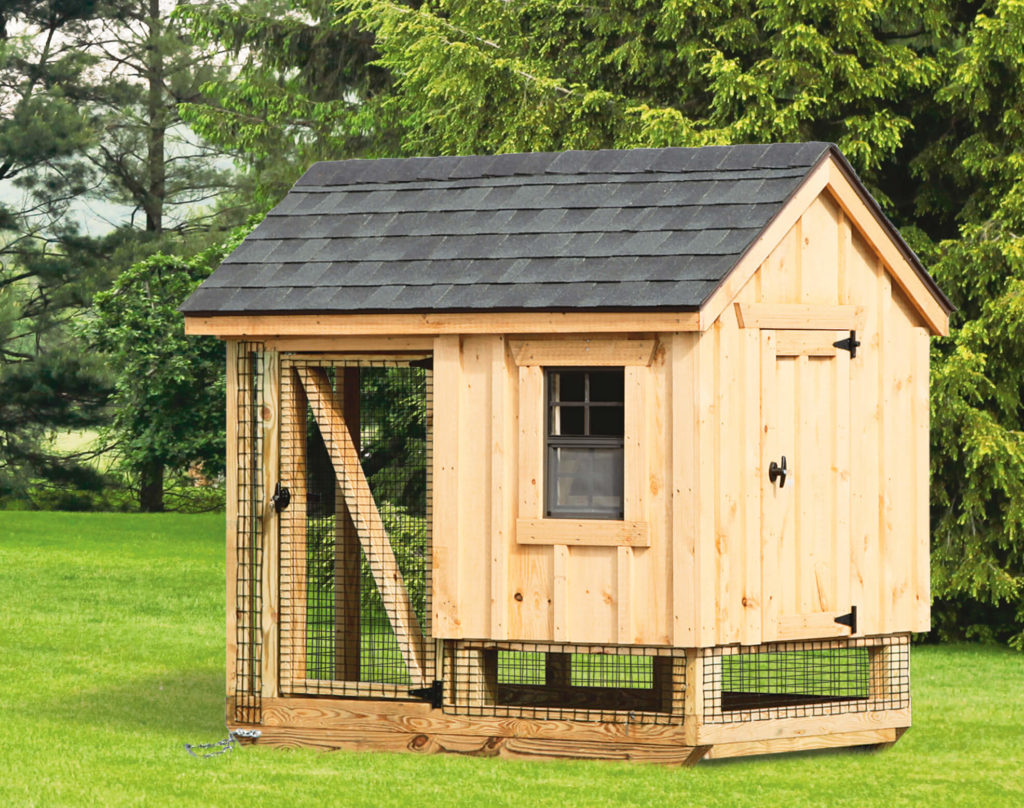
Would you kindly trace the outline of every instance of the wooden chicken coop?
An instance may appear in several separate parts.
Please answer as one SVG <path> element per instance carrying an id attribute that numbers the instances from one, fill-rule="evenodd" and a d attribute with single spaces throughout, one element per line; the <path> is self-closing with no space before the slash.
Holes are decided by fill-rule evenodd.
<path id="1" fill-rule="evenodd" d="M 317 163 L 183 306 L 188 333 L 221 336 L 228 345 L 227 712 L 229 727 L 258 729 L 260 744 L 514 756 L 614 758 L 674 762 L 825 747 L 892 744 L 911 723 L 909 636 L 929 629 L 929 337 L 946 333 L 951 306 L 833 145 L 808 143 Z"/>

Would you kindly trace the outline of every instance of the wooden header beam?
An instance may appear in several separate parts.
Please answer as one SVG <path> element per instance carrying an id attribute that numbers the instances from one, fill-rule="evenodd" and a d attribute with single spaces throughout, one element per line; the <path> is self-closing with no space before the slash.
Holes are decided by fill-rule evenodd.
<path id="1" fill-rule="evenodd" d="M 661 332 L 698 331 L 699 312 L 575 312 L 492 312 L 468 313 L 345 314 L 185 316 L 186 333 L 192 335 L 210 335 L 228 338 L 320 337 L 340 335 L 370 336 L 375 335 L 516 334 Z"/>
<path id="2" fill-rule="evenodd" d="M 656 340 L 602 339 L 510 340 L 510 347 L 515 363 L 520 366 L 650 366 L 656 345 Z"/>

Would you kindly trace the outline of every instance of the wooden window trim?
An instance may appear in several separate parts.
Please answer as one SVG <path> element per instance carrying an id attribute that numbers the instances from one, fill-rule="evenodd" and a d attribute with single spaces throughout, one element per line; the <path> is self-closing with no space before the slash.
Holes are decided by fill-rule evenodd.
<path id="1" fill-rule="evenodd" d="M 644 473 L 646 466 L 646 431 L 644 419 L 649 371 L 643 366 L 625 366 L 624 520 L 579 520 L 544 517 L 544 483 L 546 406 L 543 369 L 536 365 L 520 365 L 517 407 L 518 435 L 518 499 L 515 541 L 520 544 L 549 544 L 530 537 L 534 535 L 559 536 L 560 542 L 548 545 L 564 551 L 569 547 L 600 546 L 618 546 L 620 555 L 631 553 L 633 547 L 641 548 L 650 546 L 650 529 L 646 515 Z M 561 366 L 587 366 L 587 356 L 562 358 Z M 610 522 L 611 539 L 598 526 L 602 521 Z"/>

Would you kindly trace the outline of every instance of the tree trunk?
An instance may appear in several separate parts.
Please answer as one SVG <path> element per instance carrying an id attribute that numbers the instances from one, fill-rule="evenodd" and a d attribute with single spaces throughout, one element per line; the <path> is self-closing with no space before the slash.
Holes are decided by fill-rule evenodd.
<path id="1" fill-rule="evenodd" d="M 163 30 L 159 0 L 149 0 L 148 18 L 147 22 L 149 41 L 147 56 L 148 89 L 147 98 L 149 129 L 147 144 L 147 164 L 148 183 L 145 209 L 147 220 L 146 231 L 160 235 L 163 230 L 163 211 L 166 193 L 165 141 L 167 125 L 167 114 L 164 95 L 164 56 L 160 40 Z"/>
<path id="2" fill-rule="evenodd" d="M 140 476 L 140 492 L 139 499 L 140 511 L 148 513 L 163 512 L 164 508 L 163 496 L 164 492 L 164 465 L 158 461 L 150 461 L 143 466 Z"/>

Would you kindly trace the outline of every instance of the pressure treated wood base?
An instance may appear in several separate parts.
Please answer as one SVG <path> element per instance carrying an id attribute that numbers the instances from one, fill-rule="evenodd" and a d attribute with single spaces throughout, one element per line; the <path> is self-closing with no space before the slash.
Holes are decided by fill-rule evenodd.
<path id="1" fill-rule="evenodd" d="M 690 766 L 706 757 L 712 759 L 850 746 L 891 747 L 909 725 L 909 709 L 869 714 L 851 714 L 795 720 L 750 722 L 728 726 L 667 726 L 449 715 L 422 702 L 360 700 L 328 698 L 263 698 L 260 743 L 279 747 L 445 753 L 508 758 L 562 758 L 624 760 Z M 254 728 L 234 722 L 233 698 L 226 704 L 229 729 Z M 706 744 L 704 737 L 722 740 Z"/>

